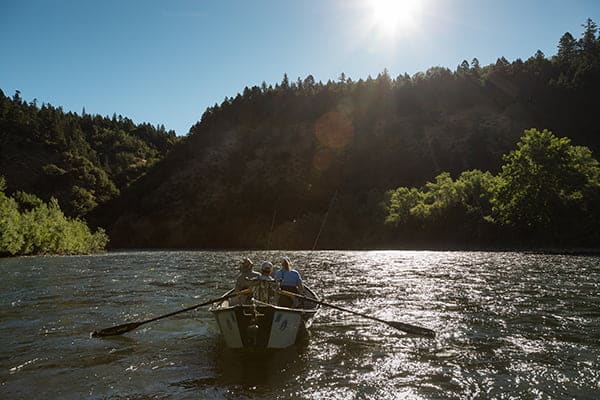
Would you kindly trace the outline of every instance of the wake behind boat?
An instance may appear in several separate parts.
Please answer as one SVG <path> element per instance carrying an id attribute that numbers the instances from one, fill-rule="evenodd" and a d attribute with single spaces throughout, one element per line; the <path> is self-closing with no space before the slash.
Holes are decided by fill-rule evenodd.
<path id="1" fill-rule="evenodd" d="M 266 349 L 281 349 L 289 347 L 308 334 L 307 330 L 320 306 L 320 300 L 312 290 L 305 286 L 298 293 L 304 298 L 300 300 L 294 298 L 294 304 L 290 307 L 281 306 L 279 301 L 284 292 L 277 290 L 278 282 L 257 280 L 251 287 L 252 295 L 238 295 L 214 304 L 209 310 L 215 317 L 226 346 L 233 349 L 255 350 Z M 232 288 L 225 296 L 235 292 Z"/>

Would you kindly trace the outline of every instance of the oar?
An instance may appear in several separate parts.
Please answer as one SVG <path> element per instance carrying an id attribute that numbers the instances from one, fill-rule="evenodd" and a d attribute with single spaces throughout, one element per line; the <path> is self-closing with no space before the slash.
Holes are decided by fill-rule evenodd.
<path id="1" fill-rule="evenodd" d="M 92 332 L 91 337 L 102 337 L 120 335 L 133 330 L 142 325 L 188 311 L 214 303 L 225 300 L 232 297 L 251 293 L 251 289 L 246 289 L 241 291 L 228 294 L 219 298 L 206 301 L 206 302 L 188 307 L 183 309 L 142 321 L 132 322 L 111 327 Z"/>
<path id="2" fill-rule="evenodd" d="M 397 321 L 391 321 L 385 320 L 362 313 L 344 308 L 300 295 L 289 291 L 279 290 L 279 294 L 291 297 L 295 297 L 300 299 L 336 309 L 341 311 L 346 312 L 386 324 L 394 328 L 407 333 L 435 338 L 436 332 L 430 329 Z"/>

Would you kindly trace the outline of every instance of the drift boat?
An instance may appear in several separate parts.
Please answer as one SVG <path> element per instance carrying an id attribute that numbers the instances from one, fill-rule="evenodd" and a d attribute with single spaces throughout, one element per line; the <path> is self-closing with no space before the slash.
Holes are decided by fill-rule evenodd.
<path id="1" fill-rule="evenodd" d="M 278 291 L 276 281 L 256 281 L 251 288 L 252 294 L 235 296 L 214 304 L 209 310 L 215 317 L 226 346 L 233 349 L 253 350 L 270 349 L 283 349 L 291 346 L 308 334 L 307 330 L 310 326 L 315 315 L 319 308 L 319 299 L 311 289 L 305 286 L 299 294 L 305 298 L 301 300 L 292 297 L 293 305 L 288 307 L 281 306 L 279 300 L 285 292 Z M 233 289 L 224 295 L 234 293 Z"/>
<path id="2" fill-rule="evenodd" d="M 403 332 L 435 339 L 436 333 L 431 329 L 398 321 L 390 321 L 321 301 L 310 288 L 304 287 L 299 294 L 279 289 L 279 282 L 255 280 L 250 288 L 237 292 L 231 290 L 221 297 L 166 314 L 143 320 L 126 323 L 91 332 L 91 337 L 103 337 L 119 335 L 129 332 L 142 325 L 212 304 L 210 310 L 214 315 L 227 346 L 236 349 L 260 350 L 265 349 L 281 349 L 289 347 L 305 336 L 320 305 L 332 308 L 385 324 Z M 279 298 L 286 298 L 292 306 L 282 306 Z"/>

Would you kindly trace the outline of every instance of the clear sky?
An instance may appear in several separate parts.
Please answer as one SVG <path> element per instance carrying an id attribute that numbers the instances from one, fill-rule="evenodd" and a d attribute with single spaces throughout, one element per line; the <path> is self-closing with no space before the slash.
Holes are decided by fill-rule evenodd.
<path id="1" fill-rule="evenodd" d="M 433 66 L 445 66 L 454 70 L 462 60 L 477 57 L 482 65 L 493 63 L 499 57 L 527 59 L 539 48 L 548 56 L 555 54 L 559 37 L 568 30 L 578 39 L 582 31 L 581 25 L 589 18 L 600 24 L 600 0 L 246 0 L 0 0 L 0 89 L 10 96 L 18 89 L 25 100 L 50 103 L 78 113 L 85 107 L 87 113 L 105 115 L 120 114 L 140 123 L 162 124 L 184 136 L 206 108 L 240 92 L 247 86 L 279 83 L 286 72 L 291 81 L 312 74 L 317 81 L 337 80 L 341 72 L 355 80 L 375 75 L 387 68 L 392 77 L 405 72 L 411 75 Z"/>

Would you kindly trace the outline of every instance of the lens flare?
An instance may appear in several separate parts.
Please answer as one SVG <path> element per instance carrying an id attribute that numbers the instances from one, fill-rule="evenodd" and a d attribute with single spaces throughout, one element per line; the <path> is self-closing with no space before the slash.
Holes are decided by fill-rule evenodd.
<path id="1" fill-rule="evenodd" d="M 379 29 L 384 32 L 390 34 L 415 30 L 420 24 L 421 17 L 423 10 L 423 0 L 370 0 L 373 24 Z"/>

